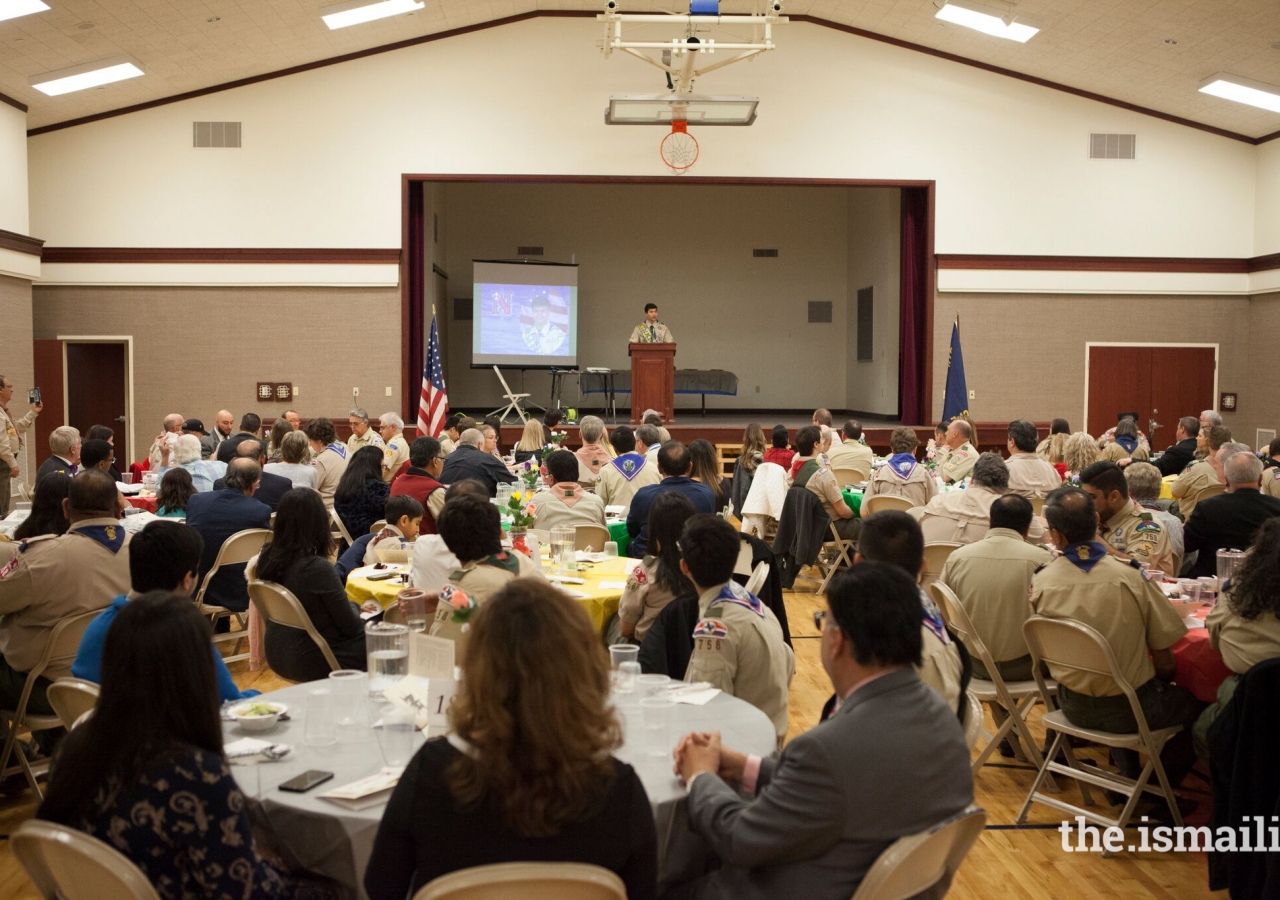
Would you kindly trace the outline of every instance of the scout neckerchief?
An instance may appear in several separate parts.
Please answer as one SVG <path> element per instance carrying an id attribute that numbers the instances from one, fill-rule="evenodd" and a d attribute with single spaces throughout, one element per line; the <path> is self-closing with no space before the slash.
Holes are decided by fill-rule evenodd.
<path id="1" fill-rule="evenodd" d="M 335 442 L 328 445 L 326 449 L 331 450 L 339 455 L 343 459 L 347 459 L 347 449 L 346 445 L 338 442 Z"/>
<path id="2" fill-rule="evenodd" d="M 614 466 L 626 480 L 631 481 L 642 469 L 646 463 L 645 456 L 632 452 L 620 456 L 611 461 Z"/>
<path id="3" fill-rule="evenodd" d="M 71 533 L 85 536 L 100 544 L 114 554 L 119 552 L 124 543 L 125 537 L 125 528 L 121 525 L 113 524 L 111 525 L 104 525 L 84 526 L 74 529 Z"/>
<path id="4" fill-rule="evenodd" d="M 732 581 L 724 586 L 709 606 L 725 603 L 735 604 L 749 609 L 760 617 L 764 617 L 764 610 L 761 602 L 757 596 L 749 592 L 743 587 Z"/>
<path id="5" fill-rule="evenodd" d="M 519 565 L 513 554 L 503 550 L 498 553 L 486 557 L 478 561 L 476 565 L 486 565 L 506 571 L 515 576 L 519 576 Z"/>
<path id="6" fill-rule="evenodd" d="M 395 526 L 387 524 L 372 543 L 377 544 L 387 538 L 394 537 L 400 538 L 401 548 L 405 547 L 406 543 L 403 533 Z"/>
<path id="7" fill-rule="evenodd" d="M 585 493 L 577 482 L 558 482 L 547 489 L 561 500 L 568 506 L 572 508 L 580 501 Z"/>
<path id="8" fill-rule="evenodd" d="M 918 463 L 913 453 L 903 453 L 893 454 L 886 462 L 890 472 L 904 481 L 908 480 L 916 469 Z"/>
<path id="9" fill-rule="evenodd" d="M 933 601 L 921 589 L 920 594 L 922 609 L 922 621 L 925 627 L 934 633 L 944 645 L 951 643 L 946 629 L 945 621 Z"/>
<path id="10" fill-rule="evenodd" d="M 1071 563 L 1087 573 L 1103 558 L 1107 555 L 1104 545 L 1097 541 L 1070 544 L 1061 554 Z"/>
<path id="11" fill-rule="evenodd" d="M 579 449 L 575 455 L 593 471 L 598 471 L 601 466 L 611 460 L 607 450 L 597 444 L 588 444 Z"/>
<path id="12" fill-rule="evenodd" d="M 1138 442 L 1136 438 L 1125 436 L 1116 436 L 1114 440 L 1128 452 L 1133 453 L 1138 446 Z"/>

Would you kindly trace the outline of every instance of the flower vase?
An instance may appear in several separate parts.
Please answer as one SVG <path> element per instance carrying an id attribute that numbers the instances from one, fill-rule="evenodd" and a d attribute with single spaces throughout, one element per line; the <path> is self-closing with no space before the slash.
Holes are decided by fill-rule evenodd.
<path id="1" fill-rule="evenodd" d="M 521 553 L 528 557 L 530 553 L 530 551 L 526 541 L 527 529 L 512 527 L 509 532 L 512 543 L 512 549 Z"/>

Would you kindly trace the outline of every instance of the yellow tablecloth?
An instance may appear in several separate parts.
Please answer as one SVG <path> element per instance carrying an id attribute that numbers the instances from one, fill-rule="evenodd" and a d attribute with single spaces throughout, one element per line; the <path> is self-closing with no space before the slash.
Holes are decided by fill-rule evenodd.
<path id="1" fill-rule="evenodd" d="M 1166 500 L 1172 500 L 1171 485 L 1177 479 L 1178 475 L 1170 475 L 1163 478 L 1159 497 Z"/>
<path id="2" fill-rule="evenodd" d="M 596 629 L 602 633 L 606 625 L 617 611 L 622 592 L 621 585 L 636 560 L 620 558 L 589 564 L 590 568 L 580 569 L 577 576 L 584 578 L 584 584 L 564 584 L 563 588 L 572 593 L 590 617 Z M 371 599 L 376 600 L 384 609 L 396 600 L 398 593 L 406 587 L 397 579 L 378 581 L 353 576 L 347 579 L 346 590 L 348 598 L 359 605 Z M 393 570 L 408 572 L 408 566 L 392 566 Z M 544 572 L 551 569 L 544 555 Z M 616 583 L 616 587 L 602 587 L 605 582 Z"/>

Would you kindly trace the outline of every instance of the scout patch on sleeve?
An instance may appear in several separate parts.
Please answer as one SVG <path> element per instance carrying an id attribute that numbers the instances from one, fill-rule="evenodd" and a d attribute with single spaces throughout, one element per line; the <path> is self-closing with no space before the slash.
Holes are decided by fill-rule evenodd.
<path id="1" fill-rule="evenodd" d="M 1142 521 L 1136 526 L 1135 533 L 1139 536 L 1146 534 L 1153 536 L 1159 535 L 1162 530 L 1161 525 L 1153 521 Z"/>
<path id="2" fill-rule="evenodd" d="M 717 653 L 722 651 L 728 639 L 728 631 L 723 621 L 712 619 L 705 619 L 698 622 L 693 633 L 696 651 Z"/>
<path id="3" fill-rule="evenodd" d="M 12 573 L 17 568 L 21 557 L 15 556 L 6 564 L 0 569 L 0 580 L 2 580 Z"/>

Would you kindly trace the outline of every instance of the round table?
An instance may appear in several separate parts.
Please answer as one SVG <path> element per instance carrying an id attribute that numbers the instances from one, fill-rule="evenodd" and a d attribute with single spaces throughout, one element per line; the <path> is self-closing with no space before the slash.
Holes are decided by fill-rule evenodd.
<path id="1" fill-rule="evenodd" d="M 850 488 L 843 488 L 842 495 L 846 504 L 853 511 L 853 518 L 860 518 L 860 507 L 863 496 L 863 491 Z"/>
<path id="2" fill-rule="evenodd" d="M 259 808 L 286 857 L 312 871 L 331 877 L 364 898 L 363 879 L 385 803 L 358 810 L 349 810 L 320 798 L 326 791 L 379 772 L 384 765 L 373 729 L 340 736 L 339 744 L 313 748 L 303 743 L 307 691 L 313 683 L 296 685 L 264 695 L 260 699 L 288 704 L 291 719 L 266 732 L 248 735 L 235 723 L 223 722 L 226 742 L 249 736 L 293 746 L 295 752 L 286 760 L 249 766 L 234 766 L 232 770 L 246 796 L 260 800 Z M 673 774 L 670 754 L 659 757 L 644 753 L 642 723 L 632 711 L 623 709 L 624 743 L 616 756 L 636 769 L 648 795 L 658 832 L 659 882 L 671 883 L 696 875 L 708 848 L 689 828 L 684 808 L 686 789 Z M 672 748 L 679 737 L 690 731 L 721 731 L 724 746 L 765 757 L 775 749 L 776 733 L 767 715 L 745 702 L 721 693 L 703 706 L 675 704 L 669 736 Z M 278 784 L 311 769 L 333 772 L 335 778 L 305 794 L 281 792 Z"/>
<path id="3" fill-rule="evenodd" d="M 1210 646 L 1208 628 L 1192 628 L 1170 648 L 1175 656 L 1176 672 L 1174 683 L 1186 688 L 1200 700 L 1207 703 L 1216 702 L 1218 688 L 1232 673 L 1225 663 L 1220 652 Z M 1206 606 L 1192 615 L 1201 620 L 1207 617 L 1210 607 Z"/>

